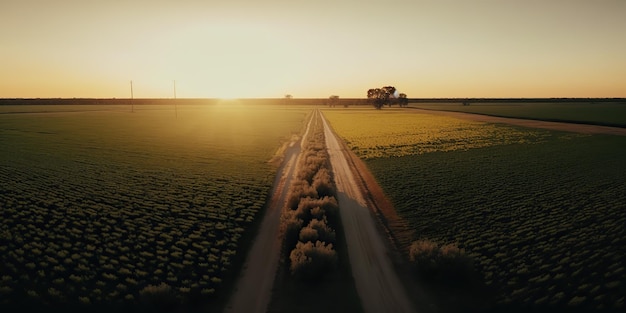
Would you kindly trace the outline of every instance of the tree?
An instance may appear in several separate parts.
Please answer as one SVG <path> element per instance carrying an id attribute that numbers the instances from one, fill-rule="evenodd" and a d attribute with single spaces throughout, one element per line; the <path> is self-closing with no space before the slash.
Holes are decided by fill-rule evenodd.
<path id="1" fill-rule="evenodd" d="M 406 94 L 404 93 L 400 93 L 397 100 L 400 107 L 404 107 L 408 105 L 408 99 Z"/>
<path id="2" fill-rule="evenodd" d="M 367 93 L 367 96 L 369 100 L 374 106 L 376 109 L 380 109 L 386 104 L 390 106 L 391 104 L 391 99 L 395 99 L 396 88 L 392 86 L 384 86 L 386 87 L 369 89 Z"/>
<path id="3" fill-rule="evenodd" d="M 393 103 L 395 99 L 396 88 L 392 86 L 386 86 L 382 88 L 384 93 L 387 95 L 387 101 L 386 103 L 390 108 Z"/>
<path id="4" fill-rule="evenodd" d="M 339 101 L 339 96 L 335 95 L 332 95 L 329 97 L 328 104 L 331 107 L 335 107 Z"/>
<path id="5" fill-rule="evenodd" d="M 376 88 L 374 89 L 369 89 L 367 93 L 367 96 L 369 100 L 373 105 L 376 109 L 380 109 L 387 103 L 389 99 L 389 95 L 384 92 L 381 88 Z"/>

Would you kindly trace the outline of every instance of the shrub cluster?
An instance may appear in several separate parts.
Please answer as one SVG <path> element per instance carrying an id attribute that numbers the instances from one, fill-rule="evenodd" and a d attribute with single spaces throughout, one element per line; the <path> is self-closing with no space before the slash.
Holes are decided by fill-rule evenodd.
<path id="1" fill-rule="evenodd" d="M 302 150 L 298 163 L 298 171 L 290 189 L 282 216 L 282 231 L 284 239 L 284 249 L 288 252 L 290 268 L 292 275 L 301 279 L 309 279 L 318 278 L 336 266 L 337 260 L 337 255 L 333 245 L 336 243 L 336 233 L 332 226 L 336 224 L 338 207 L 335 197 L 335 186 L 330 169 L 329 157 L 326 149 L 322 123 L 316 112 L 310 126 L 310 135 L 304 139 Z"/>
<path id="2" fill-rule="evenodd" d="M 414 266 L 418 276 L 422 279 L 429 281 L 439 281 L 444 283 L 463 284 L 468 282 L 473 276 L 473 266 L 472 259 L 465 254 L 464 250 L 460 249 L 454 244 L 441 245 L 430 240 L 423 239 L 414 242 L 411 244 L 409 252 L 410 259 Z"/>

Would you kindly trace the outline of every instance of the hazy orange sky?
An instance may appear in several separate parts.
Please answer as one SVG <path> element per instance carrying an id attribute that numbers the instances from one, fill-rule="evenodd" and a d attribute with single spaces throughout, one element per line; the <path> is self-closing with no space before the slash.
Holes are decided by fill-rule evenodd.
<path id="1" fill-rule="evenodd" d="M 390 1 L 348 0 L 196 0 L 106 0 L 3 0 L 0 5 L 0 98 L 27 97 L 129 97 L 132 79 L 135 97 L 173 97 L 173 80 L 177 80 L 177 97 L 280 97 L 290 93 L 296 98 L 339 96 L 344 98 L 365 96 L 368 88 L 393 85 L 410 97 L 626 97 L 626 0 L 457 0 L 394 0 Z"/>

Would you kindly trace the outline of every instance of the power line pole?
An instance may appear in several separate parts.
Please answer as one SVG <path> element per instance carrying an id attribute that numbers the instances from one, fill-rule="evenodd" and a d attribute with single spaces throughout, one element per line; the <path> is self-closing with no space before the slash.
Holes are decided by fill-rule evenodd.
<path id="1" fill-rule="evenodd" d="M 174 97 L 175 111 L 175 115 L 177 119 L 177 109 L 176 92 L 176 82 L 174 79 L 173 83 L 174 91 Z"/>

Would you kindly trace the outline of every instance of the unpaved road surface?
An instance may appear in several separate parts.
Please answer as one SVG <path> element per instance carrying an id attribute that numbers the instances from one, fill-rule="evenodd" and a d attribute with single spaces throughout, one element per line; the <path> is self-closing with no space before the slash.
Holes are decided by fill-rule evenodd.
<path id="1" fill-rule="evenodd" d="M 626 136 L 626 128 L 604 126 L 596 125 L 580 124 L 560 122 L 554 122 L 526 119 L 499 117 L 477 114 L 448 111 L 441 111 L 426 109 L 412 108 L 416 112 L 428 114 L 448 116 L 457 118 L 482 122 L 507 124 L 525 127 L 538 128 L 551 130 L 572 132 L 588 134 L 602 134 Z"/>
<path id="2" fill-rule="evenodd" d="M 371 313 L 386 312 L 415 312 L 412 304 L 403 285 L 397 275 L 390 258 L 388 249 L 383 240 L 361 190 L 358 186 L 351 168 L 348 164 L 339 140 L 331 130 L 325 119 L 322 117 L 327 147 L 337 189 L 341 220 L 343 225 L 352 272 L 360 299 L 365 312 Z"/>
<path id="3" fill-rule="evenodd" d="M 273 186 L 272 195 L 261 224 L 245 262 L 235 288 L 224 312 L 237 313 L 241 312 L 252 313 L 266 313 L 271 297 L 272 289 L 278 266 L 281 248 L 281 242 L 279 236 L 280 219 L 281 211 L 285 203 L 290 184 L 297 172 L 296 166 L 298 157 L 301 151 L 302 143 L 308 134 L 311 123 L 310 119 L 302 139 L 290 142 L 285 152 L 283 163 L 278 170 Z"/>

